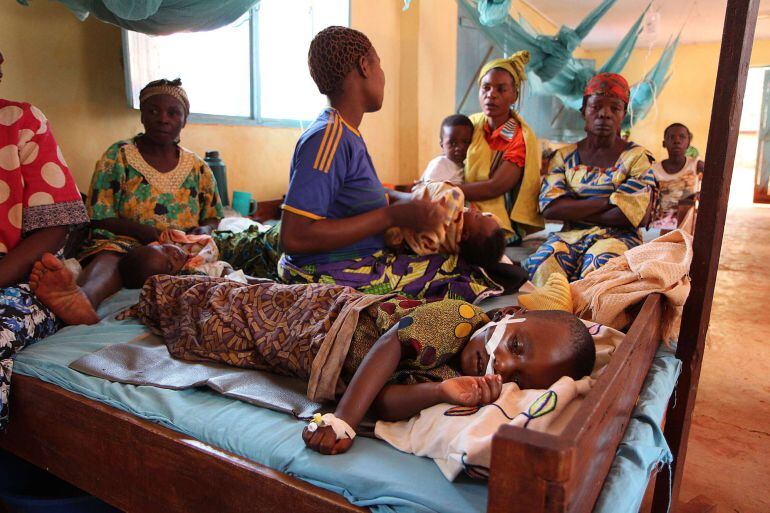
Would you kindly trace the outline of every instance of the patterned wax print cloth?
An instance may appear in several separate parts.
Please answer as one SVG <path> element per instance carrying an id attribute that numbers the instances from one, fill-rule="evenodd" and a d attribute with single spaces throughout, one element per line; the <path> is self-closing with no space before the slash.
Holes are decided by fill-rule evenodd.
<path id="1" fill-rule="evenodd" d="M 46 117 L 40 110 L 30 104 L 0 99 L 0 259 L 11 253 L 25 237 L 36 230 L 60 226 L 74 227 L 89 222 L 85 207 Z M 37 300 L 27 284 L 15 284 L 0 289 L 0 431 L 4 428 L 8 418 L 8 400 L 13 363 L 12 356 L 24 347 L 55 332 L 57 325 L 54 315 Z"/>
<path id="2" fill-rule="evenodd" d="M 213 173 L 199 156 L 179 146 L 179 158 L 177 166 L 169 172 L 160 172 L 145 161 L 133 140 L 115 142 L 96 164 L 87 200 L 88 210 L 92 220 L 120 218 L 151 225 L 161 231 L 172 228 L 184 231 L 198 226 L 207 219 L 220 219 L 224 215 Z M 103 229 L 95 229 L 78 258 L 83 259 L 105 250 L 124 254 L 140 242 L 131 237 L 118 235 Z"/>
<path id="3" fill-rule="evenodd" d="M 232 265 L 220 259 L 219 251 L 213 236 L 205 234 L 188 234 L 180 230 L 168 229 L 161 232 L 158 241 L 149 244 L 152 245 L 172 244 L 178 246 L 189 255 L 181 270 L 181 274 L 200 274 L 215 277 L 224 277 L 233 271 Z"/>
<path id="4" fill-rule="evenodd" d="M 348 286 L 368 294 L 382 295 L 396 292 L 418 299 L 461 299 L 471 303 L 477 303 L 487 297 L 496 296 L 504 293 L 502 287 L 491 279 L 482 269 L 464 262 L 456 255 L 446 255 L 436 254 L 423 256 L 401 253 L 385 250 L 366 257 L 333 263 L 310 265 L 299 267 L 291 264 L 284 255 L 278 263 L 278 274 L 283 283 L 324 283 Z"/>
<path id="5" fill-rule="evenodd" d="M 49 121 L 40 110 L 30 104 L 0 99 L 0 257 L 16 247 L 23 237 L 37 229 L 59 226 L 84 224 L 89 221 L 77 187 L 52 132 Z"/>
<path id="6" fill-rule="evenodd" d="M 349 380 L 379 337 L 398 324 L 397 334 L 402 348 L 402 358 L 391 381 L 392 383 L 409 384 L 431 381 L 441 381 L 461 375 L 458 356 L 474 332 L 490 320 L 481 308 L 460 300 L 414 300 L 399 295 L 369 307 L 362 312 L 351 342 L 351 347 L 344 364 L 343 375 Z"/>
<path id="7" fill-rule="evenodd" d="M 536 287 L 544 285 L 551 273 L 558 272 L 566 275 L 570 282 L 577 280 L 605 264 L 609 260 L 642 243 L 639 230 L 649 210 L 657 186 L 652 168 L 653 159 L 647 150 L 631 142 L 612 167 L 591 166 L 581 163 L 577 144 L 569 145 L 557 151 L 551 159 L 548 173 L 543 181 L 539 201 L 541 213 L 553 201 L 561 197 L 580 198 L 607 197 L 610 204 L 619 208 L 634 228 L 605 227 L 582 223 L 565 223 L 561 231 L 550 234 L 545 243 L 532 255 L 522 263 Z"/>
<path id="8" fill-rule="evenodd" d="M 252 226 L 241 232 L 221 231 L 215 231 L 212 235 L 219 251 L 219 258 L 229 264 L 235 269 L 241 269 L 246 275 L 274 280 L 278 280 L 277 267 L 281 255 L 280 242 L 280 222 L 266 230 L 260 225 Z"/>
<path id="9" fill-rule="evenodd" d="M 143 287 L 139 303 L 126 313 L 136 316 L 153 331 L 163 336 L 172 356 L 185 360 L 218 362 L 238 367 L 263 370 L 311 381 L 315 366 L 314 361 L 339 324 L 338 317 L 344 317 L 348 305 L 364 297 L 368 301 L 352 330 L 343 333 L 341 342 L 345 348 L 338 363 L 344 380 L 351 378 L 365 355 L 386 331 L 398 323 L 398 336 L 404 355 L 392 380 L 407 383 L 411 373 L 419 374 L 415 381 L 438 380 L 457 374 L 446 367 L 466 344 L 473 332 L 489 320 L 479 308 L 460 301 L 425 302 L 399 297 L 394 298 L 367 296 L 347 287 L 320 284 L 300 285 L 283 285 L 272 283 L 245 285 L 228 280 L 197 276 L 176 277 L 159 275 L 150 278 Z"/>
<path id="10" fill-rule="evenodd" d="M 13 362 L 12 357 L 24 347 L 56 332 L 57 328 L 57 322 L 53 313 L 38 300 L 27 284 L 20 284 L 12 287 L 0 288 L 0 433 L 4 430 L 8 420 L 8 403 Z"/>

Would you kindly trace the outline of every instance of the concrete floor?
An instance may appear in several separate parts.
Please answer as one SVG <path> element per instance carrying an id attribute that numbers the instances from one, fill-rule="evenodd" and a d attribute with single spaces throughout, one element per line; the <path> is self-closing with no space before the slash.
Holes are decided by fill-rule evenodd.
<path id="1" fill-rule="evenodd" d="M 753 170 L 736 170 L 727 220 L 709 332 L 690 436 L 680 500 L 686 502 L 698 495 L 704 495 L 717 504 L 719 512 L 768 513 L 770 509 L 770 350 L 767 345 L 770 333 L 770 207 L 750 205 Z"/>

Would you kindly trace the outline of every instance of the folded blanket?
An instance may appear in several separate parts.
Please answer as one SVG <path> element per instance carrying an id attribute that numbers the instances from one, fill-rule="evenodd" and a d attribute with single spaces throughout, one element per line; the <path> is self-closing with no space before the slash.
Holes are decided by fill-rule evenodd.
<path id="1" fill-rule="evenodd" d="M 680 326 L 682 310 L 690 290 L 689 270 L 693 255 L 692 236 L 680 230 L 675 230 L 656 239 L 631 249 L 622 255 L 611 259 L 603 266 L 580 280 L 570 283 L 575 314 L 618 329 L 625 327 L 631 320 L 626 310 L 652 293 L 661 293 L 666 299 L 662 324 L 663 341 L 670 346 L 676 342 Z"/>

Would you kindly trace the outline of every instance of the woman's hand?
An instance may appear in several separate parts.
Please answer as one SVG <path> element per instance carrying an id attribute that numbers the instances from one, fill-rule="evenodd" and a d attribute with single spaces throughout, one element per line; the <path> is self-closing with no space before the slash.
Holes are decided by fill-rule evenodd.
<path id="1" fill-rule="evenodd" d="M 448 403 L 463 406 L 479 406 L 489 404 L 493 402 L 499 397 L 502 387 L 502 377 L 496 374 L 495 375 L 475 376 L 463 376 L 443 381 L 440 386 L 444 401 Z"/>
<path id="2" fill-rule="evenodd" d="M 303 432 L 302 437 L 307 447 L 322 454 L 329 455 L 339 454 L 347 452 L 352 445 L 353 440 L 349 438 L 343 438 L 338 440 L 334 431 L 330 426 L 322 426 L 312 433 L 306 426 Z"/>
<path id="3" fill-rule="evenodd" d="M 423 200 L 415 200 L 410 202 L 400 203 L 389 208 L 393 221 L 392 225 L 399 227 L 410 229 L 416 232 L 428 232 L 437 230 L 446 221 L 447 215 L 447 210 L 444 204 Z"/>

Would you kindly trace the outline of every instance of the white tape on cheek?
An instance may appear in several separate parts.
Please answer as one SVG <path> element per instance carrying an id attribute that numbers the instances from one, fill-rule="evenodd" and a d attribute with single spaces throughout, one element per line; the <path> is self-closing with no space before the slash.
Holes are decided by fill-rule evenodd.
<path id="1" fill-rule="evenodd" d="M 507 316 L 497 322 L 490 323 L 488 329 L 494 327 L 495 331 L 486 343 L 485 346 L 486 351 L 489 356 L 488 364 L 484 375 L 489 375 L 494 374 L 494 363 L 495 359 L 494 354 L 502 339 L 505 334 L 505 329 L 508 324 L 512 324 L 524 322 L 526 318 L 518 318 L 511 316 Z"/>

